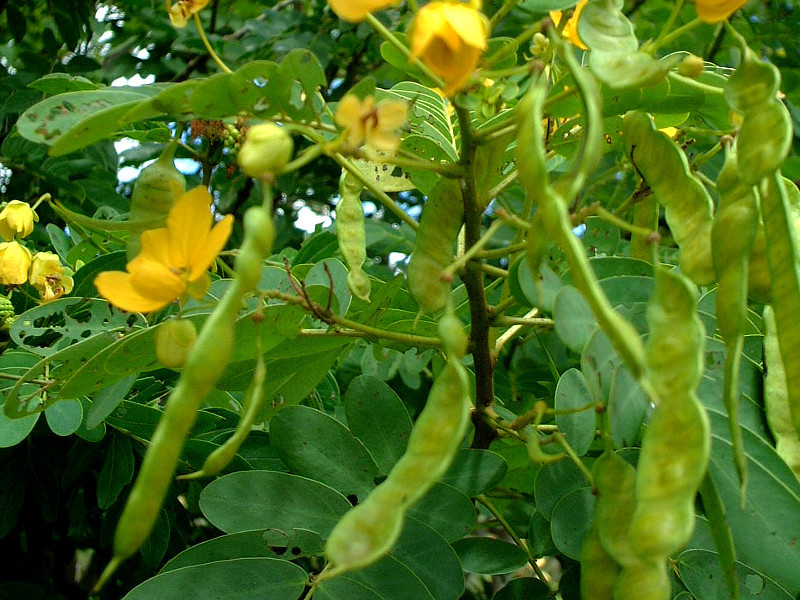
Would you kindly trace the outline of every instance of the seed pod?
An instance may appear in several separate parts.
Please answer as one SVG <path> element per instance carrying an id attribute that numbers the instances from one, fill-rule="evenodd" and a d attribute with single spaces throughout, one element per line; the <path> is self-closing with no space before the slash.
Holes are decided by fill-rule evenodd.
<path id="1" fill-rule="evenodd" d="M 357 297 L 368 302 L 371 284 L 368 277 L 362 268 L 367 257 L 366 248 L 366 241 L 365 220 L 360 195 L 363 186 L 347 172 L 343 170 L 339 185 L 341 199 L 336 208 L 336 229 L 339 248 L 349 270 L 347 280 L 349 289 Z"/>
<path id="2" fill-rule="evenodd" d="M 713 222 L 712 212 L 713 202 L 705 187 L 691 171 L 684 153 L 670 138 L 657 130 L 651 118 L 645 113 L 633 111 L 626 114 L 623 123 L 623 136 L 627 155 L 653 192 L 656 199 L 665 209 L 666 221 L 680 250 L 679 264 L 682 272 L 698 285 L 707 285 L 715 281 L 711 249 L 711 230 Z"/>
<path id="3" fill-rule="evenodd" d="M 173 159 L 177 146 L 177 141 L 173 140 L 165 148 L 157 160 L 146 167 L 140 172 L 133 189 L 130 208 L 129 220 L 133 222 L 152 222 L 151 228 L 157 228 L 165 225 L 170 210 L 174 204 L 176 199 L 185 192 L 186 184 L 184 176 L 175 168 Z M 127 258 L 129 262 L 138 255 L 141 249 L 140 236 L 139 232 L 131 231 L 128 238 L 127 251 Z"/>
<path id="4" fill-rule="evenodd" d="M 581 549 L 580 562 L 580 588 L 582 600 L 612 600 L 615 583 L 620 571 L 620 567 L 608 554 L 602 546 L 597 530 L 596 524 L 593 524 L 586 536 Z"/>
<path id="5" fill-rule="evenodd" d="M 461 189 L 457 181 L 450 179 L 442 178 L 428 197 L 424 207 L 412 254 L 408 265 L 407 276 L 409 292 L 424 313 L 433 313 L 445 307 L 451 288 L 450 280 L 442 280 L 442 272 L 452 261 L 455 242 L 462 225 L 464 210 Z"/>
<path id="6" fill-rule="evenodd" d="M 197 332 L 193 322 L 184 319 L 174 318 L 162 323 L 159 327 L 155 337 L 156 349 L 156 355 L 159 361 L 166 367 L 175 369 L 183 367 L 197 338 Z"/>

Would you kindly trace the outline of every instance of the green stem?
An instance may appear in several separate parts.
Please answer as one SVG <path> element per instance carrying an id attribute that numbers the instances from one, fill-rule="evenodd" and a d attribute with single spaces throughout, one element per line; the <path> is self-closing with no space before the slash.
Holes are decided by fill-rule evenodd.
<path id="1" fill-rule="evenodd" d="M 537 33 L 541 32 L 541 26 L 542 22 L 541 20 L 518 35 L 510 42 L 484 61 L 483 65 L 485 69 L 489 69 L 495 64 L 499 62 L 509 55 L 516 52 L 520 46 Z"/>
<path id="2" fill-rule="evenodd" d="M 671 12 L 660 33 L 654 43 L 659 44 L 672 29 L 679 14 L 683 6 L 684 0 L 677 0 L 674 4 Z"/>
<path id="3" fill-rule="evenodd" d="M 503 224 L 501 219 L 494 221 L 485 233 L 481 236 L 477 242 L 468 248 L 466 252 L 455 260 L 442 271 L 442 276 L 446 277 L 448 276 L 452 277 L 456 272 L 461 270 L 481 249 L 485 244 L 489 242 Z"/>
<path id="4" fill-rule="evenodd" d="M 488 259 L 501 258 L 525 249 L 527 245 L 524 241 L 519 243 L 500 248 L 478 252 L 476 257 L 482 259 Z"/>
<path id="5" fill-rule="evenodd" d="M 194 19 L 199 35 L 209 54 L 214 61 L 224 73 L 231 74 L 232 72 L 216 53 L 211 46 L 210 42 L 207 38 L 199 17 L 199 13 L 195 12 L 194 15 Z"/>
<path id="6" fill-rule="evenodd" d="M 485 495 L 482 494 L 476 497 L 476 500 L 485 506 L 497 520 L 503 528 L 518 546 L 524 552 L 529 563 L 539 579 L 549 587 L 546 576 L 538 565 L 536 557 L 532 555 L 528 547 L 515 531 L 502 514 L 489 500 Z"/>
<path id="7" fill-rule="evenodd" d="M 699 25 L 704 23 L 699 17 L 679 27 L 655 42 L 646 49 L 650 54 L 654 54 L 657 50 L 671 42 Z"/>

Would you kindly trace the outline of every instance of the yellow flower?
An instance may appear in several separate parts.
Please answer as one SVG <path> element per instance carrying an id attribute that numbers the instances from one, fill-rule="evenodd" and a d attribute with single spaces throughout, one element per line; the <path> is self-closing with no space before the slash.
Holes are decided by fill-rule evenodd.
<path id="1" fill-rule="evenodd" d="M 400 142 L 399 129 L 406 120 L 408 109 L 406 104 L 401 101 L 385 99 L 376 104 L 373 96 L 369 96 L 362 100 L 351 94 L 344 97 L 339 103 L 336 109 L 335 118 L 336 123 L 345 129 L 346 148 L 352 151 L 364 144 L 378 150 L 389 153 L 394 153 Z"/>
<path id="2" fill-rule="evenodd" d="M 171 23 L 174 27 L 181 28 L 186 27 L 190 17 L 204 8 L 209 2 L 209 0 L 179 0 L 173 4 L 170 4 L 170 0 L 165 0 L 167 9 Z"/>
<path id="3" fill-rule="evenodd" d="M 562 35 L 575 46 L 586 51 L 587 48 L 578 35 L 578 22 L 581 12 L 588 2 L 588 0 L 580 0 L 576 6 L 572 15 L 565 25 L 562 31 Z M 562 16 L 562 11 L 558 10 L 550 11 L 550 17 L 556 26 L 559 26 Z"/>
<path id="4" fill-rule="evenodd" d="M 445 92 L 449 95 L 461 89 L 476 67 L 482 53 L 487 47 L 486 39 L 487 31 L 485 21 L 480 12 L 467 5 L 444 2 L 431 2 L 423 7 L 417 14 L 411 26 L 411 55 L 422 60 L 432 71 L 443 79 L 446 85 Z"/>
<path id="5" fill-rule="evenodd" d="M 28 271 L 31 265 L 32 256 L 30 251 L 19 243 L 15 241 L 0 243 L 0 284 L 9 285 L 19 285 L 27 281 Z"/>
<path id="6" fill-rule="evenodd" d="M 696 0 L 696 10 L 699 18 L 703 21 L 709 23 L 718 23 L 726 20 L 735 12 L 747 2 L 747 0 Z"/>
<path id="7" fill-rule="evenodd" d="M 0 213 L 0 236 L 7 241 L 12 241 L 17 234 L 20 238 L 28 237 L 34 228 L 34 222 L 38 222 L 38 216 L 34 210 L 27 203 L 16 200 L 11 200 Z"/>
<path id="8" fill-rule="evenodd" d="M 391 5 L 396 4 L 398 0 L 328 0 L 328 3 L 333 12 L 342 19 L 349 22 L 358 22 L 362 21 L 371 13 L 388 7 Z"/>
<path id="9" fill-rule="evenodd" d="M 210 206 L 212 199 L 206 188 L 200 186 L 188 191 L 177 199 L 168 216 L 167 227 L 145 231 L 141 236 L 141 253 L 126 265 L 127 272 L 105 272 L 98 275 L 94 282 L 102 296 L 115 306 L 130 312 L 150 312 L 164 307 L 174 300 L 183 299 L 187 294 L 200 299 L 209 287 L 208 269 L 229 238 L 233 224 L 233 217 L 229 215 L 214 226 Z"/>
<path id="10" fill-rule="evenodd" d="M 44 303 L 52 301 L 72 291 L 74 284 L 71 270 L 62 266 L 58 255 L 51 252 L 37 252 L 33 257 L 28 281 L 39 293 Z"/>

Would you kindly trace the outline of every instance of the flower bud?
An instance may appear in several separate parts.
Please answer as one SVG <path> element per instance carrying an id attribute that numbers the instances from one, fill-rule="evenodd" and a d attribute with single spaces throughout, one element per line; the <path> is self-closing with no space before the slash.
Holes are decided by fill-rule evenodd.
<path id="1" fill-rule="evenodd" d="M 197 337 L 197 332 L 193 322 L 183 319 L 175 318 L 167 321 L 159 327 L 155 338 L 157 359 L 165 366 L 169 368 L 180 368 L 185 364 Z"/>
<path id="2" fill-rule="evenodd" d="M 0 243 L 0 284 L 9 285 L 19 285 L 25 283 L 28 277 L 28 272 L 31 265 L 32 257 L 31 252 L 17 241 Z"/>
<path id="3" fill-rule="evenodd" d="M 259 177 L 267 173 L 274 174 L 281 171 L 291 159 L 294 149 L 293 140 L 284 128 L 273 123 L 264 123 L 252 127 L 247 130 L 246 138 L 238 155 L 238 163 L 246 175 L 253 177 Z"/>
<path id="4" fill-rule="evenodd" d="M 12 200 L 0 212 L 0 234 L 4 240 L 9 241 L 13 240 L 15 235 L 24 238 L 31 234 L 34 228 L 34 222 L 38 222 L 38 216 L 34 210 L 27 203 L 16 200 Z"/>
<path id="5" fill-rule="evenodd" d="M 678 66 L 678 73 L 683 76 L 693 78 L 698 78 L 703 72 L 704 66 L 704 62 L 702 58 L 692 54 L 688 54 Z"/>

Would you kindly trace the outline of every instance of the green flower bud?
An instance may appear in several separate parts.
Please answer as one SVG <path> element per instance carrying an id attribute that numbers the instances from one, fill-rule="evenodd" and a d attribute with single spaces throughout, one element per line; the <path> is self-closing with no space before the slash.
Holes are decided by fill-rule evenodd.
<path id="1" fill-rule="evenodd" d="M 291 159 L 294 147 L 292 139 L 284 128 L 273 123 L 265 123 L 248 128 L 245 140 L 238 155 L 238 163 L 247 176 L 259 177 L 267 173 L 279 173 Z"/>

